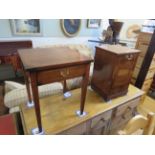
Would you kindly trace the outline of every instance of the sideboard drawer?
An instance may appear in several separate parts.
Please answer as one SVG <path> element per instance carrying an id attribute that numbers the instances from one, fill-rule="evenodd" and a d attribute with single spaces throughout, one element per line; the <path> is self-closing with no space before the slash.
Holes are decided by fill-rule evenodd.
<path id="1" fill-rule="evenodd" d="M 124 104 L 116 108 L 114 115 L 114 117 L 122 115 L 123 118 L 126 114 L 127 113 L 131 111 L 136 107 L 137 107 L 138 103 L 139 105 L 140 98 L 135 98 L 137 99 L 131 100 L 131 101 Z"/>
<path id="2" fill-rule="evenodd" d="M 111 118 L 112 112 L 112 110 L 106 112 L 102 114 L 101 114 L 98 116 L 94 117 L 91 121 L 91 128 L 94 128 L 92 127 L 97 126 L 97 123 L 98 125 L 100 121 L 103 122 Z"/>
<path id="3" fill-rule="evenodd" d="M 111 118 L 112 114 L 112 110 L 111 110 L 109 111 L 108 111 L 93 118 L 91 121 L 90 134 L 93 135 L 98 135 L 107 134 L 106 131 L 106 130 L 108 126 L 108 122 Z"/>
<path id="4" fill-rule="evenodd" d="M 78 66 L 70 67 L 66 68 L 58 69 L 47 71 L 42 71 L 38 73 L 38 83 L 41 84 L 45 84 L 45 80 L 46 82 L 47 83 L 59 81 L 66 79 L 72 78 L 80 76 L 85 73 L 86 67 L 86 65 L 80 65 Z"/>
<path id="5" fill-rule="evenodd" d="M 71 128 L 60 133 L 58 134 L 63 135 L 82 135 L 86 133 L 87 129 L 87 123 L 85 122 L 81 124 Z"/>

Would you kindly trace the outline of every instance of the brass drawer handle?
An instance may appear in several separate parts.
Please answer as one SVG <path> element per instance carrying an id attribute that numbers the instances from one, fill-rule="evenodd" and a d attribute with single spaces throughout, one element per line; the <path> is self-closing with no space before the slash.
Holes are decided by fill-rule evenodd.
<path id="1" fill-rule="evenodd" d="M 130 55 L 126 55 L 126 59 L 130 61 L 133 59 L 133 55 L 132 54 Z"/>
<path id="2" fill-rule="evenodd" d="M 66 71 L 60 71 L 60 75 L 65 78 L 69 75 L 69 69 L 64 70 Z"/>

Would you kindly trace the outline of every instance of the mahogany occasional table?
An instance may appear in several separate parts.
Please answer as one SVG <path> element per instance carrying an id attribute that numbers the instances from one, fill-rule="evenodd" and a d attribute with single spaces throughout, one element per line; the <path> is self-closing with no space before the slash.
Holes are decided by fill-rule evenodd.
<path id="1" fill-rule="evenodd" d="M 38 128 L 38 134 L 43 133 L 41 117 L 39 99 L 38 89 L 38 85 L 46 84 L 48 83 L 60 81 L 66 81 L 66 79 L 82 76 L 83 78 L 81 93 L 80 115 L 82 116 L 84 111 L 84 107 L 87 88 L 88 83 L 89 79 L 89 75 L 90 63 L 94 60 L 90 57 L 87 57 L 81 54 L 76 50 L 71 49 L 66 47 L 55 47 L 51 48 L 42 48 L 28 49 L 24 49 L 18 50 L 18 52 L 21 62 L 23 69 L 23 70 L 25 77 L 25 81 L 28 95 L 29 103 L 31 103 L 34 101 L 35 105 L 35 110 Z M 30 89 L 30 85 L 32 89 L 32 91 L 33 101 L 31 96 Z M 64 87 L 64 93 L 66 90 Z M 64 86 L 65 87 L 65 83 Z"/>

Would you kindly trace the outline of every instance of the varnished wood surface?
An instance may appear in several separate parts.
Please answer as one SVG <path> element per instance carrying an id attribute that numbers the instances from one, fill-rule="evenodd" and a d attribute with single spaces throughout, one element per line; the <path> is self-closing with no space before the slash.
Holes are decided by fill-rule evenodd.
<path id="1" fill-rule="evenodd" d="M 20 64 L 19 58 L 17 52 L 18 49 L 23 49 L 32 48 L 32 41 L 28 40 L 23 40 L 21 41 L 4 41 L 0 42 L 0 63 L 5 64 L 9 64 L 13 65 L 15 71 L 17 71 L 17 70 L 21 69 Z"/>
<path id="2" fill-rule="evenodd" d="M 91 83 L 92 88 L 95 90 L 100 94 L 107 100 L 126 94 L 128 90 L 128 85 L 129 85 L 134 67 L 139 53 L 132 53 L 133 49 L 132 49 L 125 47 L 118 45 L 119 46 L 110 45 L 106 45 L 110 47 L 105 50 L 106 49 L 102 48 L 96 47 L 96 51 L 94 61 L 94 68 Z M 120 50 L 118 49 L 122 49 L 119 51 L 123 54 L 115 54 Z M 116 51 L 116 53 L 111 52 L 111 50 Z M 129 55 L 129 51 L 131 50 L 131 52 Z M 123 48 L 124 50 L 124 55 L 123 52 Z"/>
<path id="3" fill-rule="evenodd" d="M 111 52 L 118 55 L 125 54 L 139 53 L 140 51 L 136 49 L 130 49 L 127 47 L 119 45 L 113 45 L 105 44 L 101 46 L 97 46 L 97 48 L 100 48 L 109 52 Z"/>
<path id="4" fill-rule="evenodd" d="M 80 93 L 81 95 L 80 89 L 78 89 L 71 91 L 72 95 L 70 98 L 66 99 L 63 98 L 63 94 L 49 96 L 40 100 L 41 112 L 41 116 L 42 120 L 43 128 L 46 134 L 57 134 L 64 131 L 65 130 L 70 128 L 83 122 L 104 112 L 106 112 L 124 103 L 141 96 L 143 93 L 142 91 L 131 85 L 130 84 L 129 89 L 127 95 L 114 99 L 109 103 L 104 101 L 103 98 L 93 91 L 89 89 L 88 88 L 85 105 L 85 110 L 88 114 L 88 115 L 82 118 L 80 118 L 75 115 L 75 111 L 80 109 L 79 108 L 80 98 Z M 24 124 L 25 134 L 31 134 L 31 129 L 37 127 L 37 125 L 34 108 L 30 109 L 28 109 L 24 104 L 19 108 L 21 108 L 21 112 L 23 124 Z"/>
<path id="5" fill-rule="evenodd" d="M 36 70 L 53 68 L 64 67 L 74 64 L 75 65 L 79 65 L 85 63 L 91 62 L 93 58 L 87 57 L 81 54 L 76 50 L 65 47 L 54 47 L 52 48 L 40 48 L 30 49 L 18 50 L 18 52 L 22 61 L 25 70 Z"/>
<path id="6" fill-rule="evenodd" d="M 4 41 L 0 42 L 0 56 L 6 56 L 10 55 L 17 54 L 17 50 L 20 49 L 28 48 L 32 48 L 32 41 L 28 40 L 24 40 L 20 41 L 19 40 L 17 41 Z"/>

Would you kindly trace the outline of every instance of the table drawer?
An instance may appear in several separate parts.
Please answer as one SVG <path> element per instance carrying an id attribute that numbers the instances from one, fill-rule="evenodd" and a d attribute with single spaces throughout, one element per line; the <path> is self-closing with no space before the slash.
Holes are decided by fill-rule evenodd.
<path id="1" fill-rule="evenodd" d="M 53 82 L 60 81 L 66 79 L 72 78 L 84 75 L 84 74 L 86 70 L 86 65 L 81 65 L 77 66 L 69 67 L 67 68 L 57 69 L 45 71 L 42 71 L 37 74 L 38 82 L 39 84 L 43 84 Z"/>
<path id="2" fill-rule="evenodd" d="M 132 111 L 136 106 L 137 108 L 138 103 L 139 105 L 140 98 L 136 98 L 136 99 L 130 101 L 116 108 L 114 113 L 114 117 L 116 117 L 122 115 L 123 118 L 126 114 L 126 113 L 131 112 L 132 112 Z"/>

